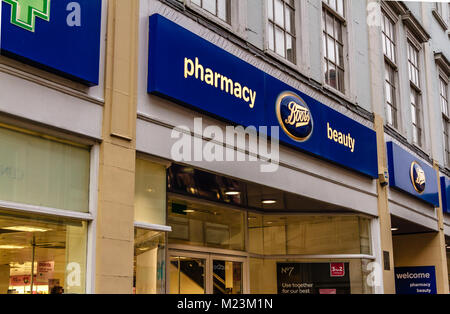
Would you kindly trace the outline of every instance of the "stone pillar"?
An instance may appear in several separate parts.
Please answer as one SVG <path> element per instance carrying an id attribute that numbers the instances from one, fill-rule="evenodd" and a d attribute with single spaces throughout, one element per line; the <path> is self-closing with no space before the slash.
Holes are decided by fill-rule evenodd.
<path id="1" fill-rule="evenodd" d="M 99 194 L 97 220 L 96 249 L 96 270 L 95 293 L 132 293 L 133 281 L 134 227 L 135 160 L 136 156 L 135 146 L 136 130 L 138 32 L 139 0 L 109 0 L 108 5 L 108 11 L 105 86 L 105 100 L 103 126 L 103 141 L 100 148 L 99 177 Z"/>
<path id="2" fill-rule="evenodd" d="M 371 79 L 371 91 L 372 107 L 374 114 L 374 129 L 377 133 L 378 173 L 382 174 L 388 169 L 386 153 L 386 146 L 384 134 L 384 106 L 385 102 L 384 97 L 384 58 L 382 46 L 381 29 L 381 5 L 380 0 L 367 0 L 367 18 L 369 37 L 369 67 Z M 381 186 L 379 179 L 377 183 L 378 201 L 378 208 L 380 232 L 380 243 L 383 265 L 381 265 L 383 272 L 383 283 L 384 293 L 389 294 L 395 293 L 394 266 L 392 241 L 391 220 L 388 204 L 388 186 Z M 389 255 L 389 261 L 385 261 L 385 256 L 384 252 Z M 390 268 L 385 270 L 384 264 L 389 264 Z"/>

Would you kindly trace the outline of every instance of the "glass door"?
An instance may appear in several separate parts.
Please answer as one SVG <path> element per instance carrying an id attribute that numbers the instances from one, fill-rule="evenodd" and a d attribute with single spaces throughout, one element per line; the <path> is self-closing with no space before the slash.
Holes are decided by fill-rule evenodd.
<path id="1" fill-rule="evenodd" d="M 169 293 L 172 294 L 203 294 L 207 293 L 206 271 L 207 271 L 209 264 L 209 260 L 207 256 L 193 255 L 186 255 L 176 254 L 169 257 L 168 267 Z"/>
<path id="2" fill-rule="evenodd" d="M 227 256 L 221 256 L 209 254 L 201 254 L 181 252 L 169 252 L 169 261 L 167 265 L 168 281 L 168 293 L 173 294 L 245 294 L 245 272 L 246 258 Z"/>
<path id="3" fill-rule="evenodd" d="M 223 259 L 212 259 L 212 278 L 213 294 L 243 294 L 243 262 L 232 261 Z"/>

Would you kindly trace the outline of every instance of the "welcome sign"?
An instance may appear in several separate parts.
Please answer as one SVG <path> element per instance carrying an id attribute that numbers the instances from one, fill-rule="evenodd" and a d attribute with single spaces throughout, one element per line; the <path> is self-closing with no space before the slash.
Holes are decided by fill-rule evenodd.
<path id="1" fill-rule="evenodd" d="M 155 13 L 149 20 L 149 49 L 148 92 L 164 97 L 183 105 L 232 123 L 244 126 L 268 126 L 279 126 L 282 130 L 279 138 L 282 143 L 374 178 L 378 177 L 376 142 L 376 135 L 374 131 L 336 111 L 286 84 L 163 17 Z"/>
<path id="2" fill-rule="evenodd" d="M 0 0 L 2 6 L 1 15 L 1 27 L 0 48 L 2 54 L 69 78 L 90 86 L 98 85 L 100 48 L 101 14 L 102 0 L 97 0 Z"/>

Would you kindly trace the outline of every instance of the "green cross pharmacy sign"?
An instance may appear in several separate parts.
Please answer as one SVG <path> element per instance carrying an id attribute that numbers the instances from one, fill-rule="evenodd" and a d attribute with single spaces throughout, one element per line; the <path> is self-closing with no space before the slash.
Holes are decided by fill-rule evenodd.
<path id="1" fill-rule="evenodd" d="M 50 21 L 50 0 L 2 0 L 6 3 L 10 4 L 12 9 L 11 12 L 11 23 L 26 30 L 33 32 L 35 31 L 35 20 L 37 17 L 42 19 L 46 21 Z"/>

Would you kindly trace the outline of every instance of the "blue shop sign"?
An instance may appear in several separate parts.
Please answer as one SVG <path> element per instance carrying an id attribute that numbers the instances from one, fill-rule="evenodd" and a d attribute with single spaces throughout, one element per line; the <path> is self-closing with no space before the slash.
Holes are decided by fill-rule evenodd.
<path id="1" fill-rule="evenodd" d="M 436 172 L 432 167 L 425 163 L 420 161 L 414 156 L 393 142 L 387 142 L 387 148 L 389 175 L 389 180 L 390 186 L 408 193 L 436 207 L 439 207 L 439 198 Z"/>
<path id="2" fill-rule="evenodd" d="M 100 40 L 102 1 L 98 0 L 0 0 L 2 1 L 0 46 L 2 54 L 32 65 L 90 86 L 98 85 L 100 50 Z"/>
<path id="3" fill-rule="evenodd" d="M 268 126 L 280 126 L 280 139 L 282 143 L 374 178 L 378 178 L 376 135 L 374 131 L 353 120 L 273 77 L 178 25 L 155 13 L 149 20 L 149 45 L 148 92 L 171 100 L 180 104 L 208 114 L 231 123 L 245 126 Z"/>
<path id="4" fill-rule="evenodd" d="M 435 267 L 433 266 L 424 266 L 420 267 L 396 267 L 394 271 L 395 275 L 396 293 L 399 294 L 437 294 L 436 282 Z"/>
<path id="5" fill-rule="evenodd" d="M 441 177 L 440 180 L 441 186 L 442 204 L 443 212 L 449 214 L 450 214 L 450 179 L 449 179 L 446 177 Z"/>

